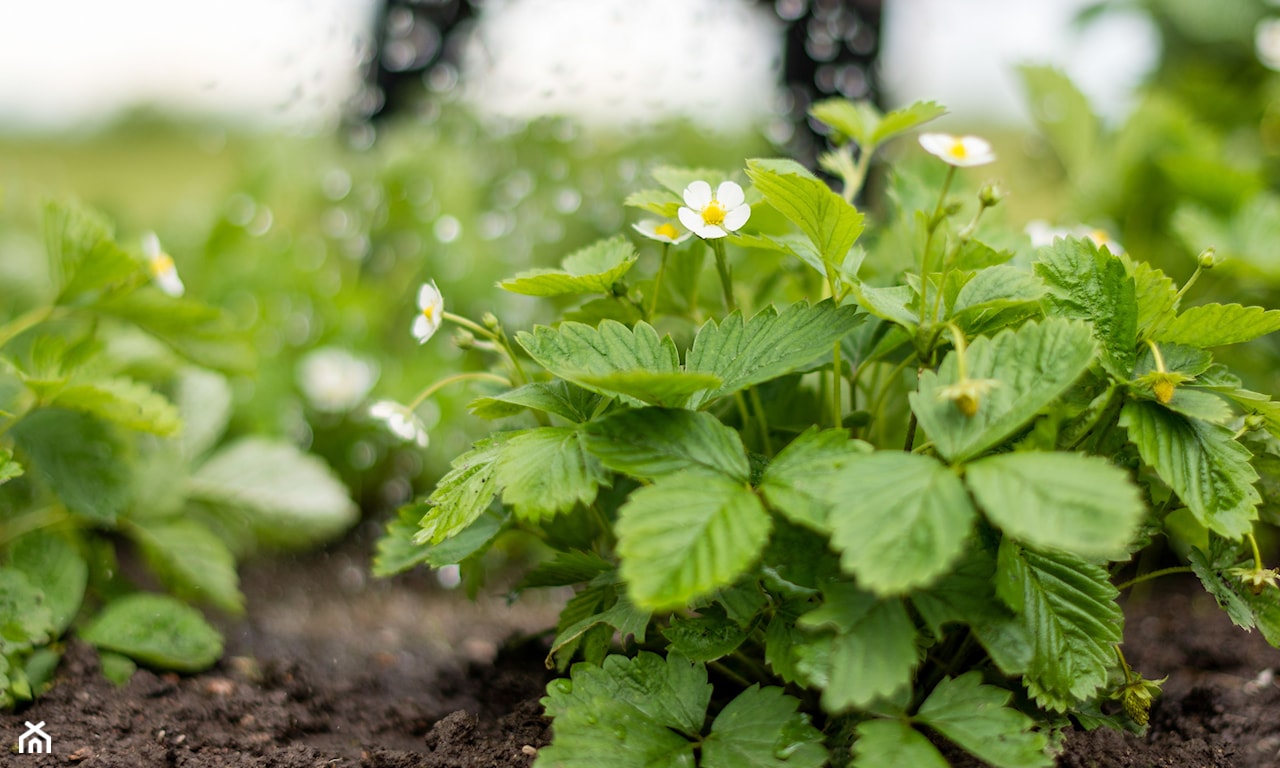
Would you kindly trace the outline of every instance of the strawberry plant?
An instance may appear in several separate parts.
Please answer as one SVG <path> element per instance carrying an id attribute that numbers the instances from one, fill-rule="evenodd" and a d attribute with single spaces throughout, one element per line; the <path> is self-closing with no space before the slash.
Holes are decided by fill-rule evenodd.
<path id="1" fill-rule="evenodd" d="M 1236 304 L 1193 304 L 1192 283 L 1219 260 L 1206 249 L 1181 287 L 1162 271 L 1086 238 L 1060 237 L 1037 247 L 999 222 L 1000 186 L 972 175 L 995 159 L 994 147 L 978 137 L 925 133 L 885 173 L 889 204 L 872 217 L 854 205 L 881 147 L 943 113 L 929 102 L 885 114 L 866 104 L 835 100 L 816 104 L 811 115 L 831 128 L 836 146 L 820 160 L 833 185 L 789 159 L 752 159 L 741 172 L 658 167 L 655 187 L 627 198 L 648 217 L 634 227 L 641 241 L 617 235 L 566 255 L 560 268 L 528 270 L 498 284 L 521 295 L 578 301 L 560 321 L 516 331 L 491 314 L 476 321 L 448 311 L 448 284 L 423 283 L 412 334 L 425 344 L 446 321 L 462 327 L 461 343 L 490 354 L 491 368 L 463 371 L 430 383 L 405 406 L 381 405 L 400 433 L 420 434 L 414 410 L 443 387 L 467 382 L 479 390 L 470 411 L 495 422 L 495 430 L 460 456 L 429 495 L 401 509 L 379 548 L 377 572 L 455 565 L 474 578 L 483 553 L 511 536 L 535 540 L 547 553 L 517 588 L 571 587 L 545 662 L 562 673 L 542 699 L 555 731 L 537 766 L 943 766 L 942 741 L 1000 768 L 1051 766 L 1064 727 L 1145 728 L 1160 670 L 1133 670 L 1123 656 L 1122 590 L 1170 571 L 1193 571 L 1236 623 L 1280 645 L 1280 593 L 1254 539 L 1264 483 L 1280 452 L 1280 404 L 1244 385 L 1213 353 L 1280 329 L 1280 311 Z M 1178 566 L 1135 574 L 1136 555 L 1160 539 L 1181 556 Z"/>

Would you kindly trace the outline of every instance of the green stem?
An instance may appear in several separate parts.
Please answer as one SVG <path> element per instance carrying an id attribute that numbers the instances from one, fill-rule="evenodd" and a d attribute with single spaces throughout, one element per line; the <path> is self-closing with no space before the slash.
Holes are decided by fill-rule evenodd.
<path id="1" fill-rule="evenodd" d="M 670 243 L 663 243 L 660 264 L 655 280 L 653 288 L 653 295 L 646 316 L 650 322 L 656 313 L 662 283 L 667 264 L 670 246 Z"/>
<path id="2" fill-rule="evenodd" d="M 838 339 L 833 346 L 833 359 L 831 405 L 832 411 L 833 427 L 839 429 L 842 424 L 841 382 L 842 378 L 842 356 L 841 343 Z"/>
<path id="3" fill-rule="evenodd" d="M 463 316 L 446 311 L 442 312 L 442 318 L 472 331 L 479 335 L 494 341 L 499 341 L 498 334 L 483 326 Z"/>
<path id="4" fill-rule="evenodd" d="M 917 428 L 917 418 L 913 409 L 910 414 L 903 451 L 910 454 L 913 450 L 915 435 Z"/>
<path id="5" fill-rule="evenodd" d="M 1263 561 L 1254 533 L 1250 532 L 1246 533 L 1246 537 L 1250 544 L 1254 561 L 1254 566 L 1256 571 L 1260 571 L 1263 570 Z"/>
<path id="6" fill-rule="evenodd" d="M 750 387 L 748 392 L 757 421 L 764 451 L 767 456 L 773 456 L 773 450 L 766 413 L 756 387 Z"/>
<path id="7" fill-rule="evenodd" d="M 949 164 L 947 174 L 942 185 L 936 206 L 927 223 L 927 234 L 923 251 L 920 256 L 920 278 L 921 296 L 919 316 L 919 324 L 922 329 L 925 325 L 928 284 L 929 257 L 935 233 L 943 218 L 947 194 L 956 172 L 956 167 Z"/>
<path id="8" fill-rule="evenodd" d="M 444 387 L 460 381 L 473 380 L 481 380 L 492 381 L 509 387 L 513 385 L 509 379 L 493 374 L 482 372 L 468 372 L 450 376 L 433 383 L 421 391 L 407 406 L 408 410 L 413 411 L 431 396 Z"/>
<path id="9" fill-rule="evenodd" d="M 1152 571 L 1124 582 L 1116 586 L 1117 591 L 1123 591 L 1137 584 L 1152 580 L 1163 576 L 1176 574 L 1193 572 L 1192 568 L 1188 566 L 1175 566 L 1154 571 Z"/>
<path id="10" fill-rule="evenodd" d="M 720 279 L 727 312 L 733 312 L 737 307 L 734 297 L 731 270 L 728 264 L 723 242 L 719 237 L 707 240 L 715 255 L 716 265 Z"/>

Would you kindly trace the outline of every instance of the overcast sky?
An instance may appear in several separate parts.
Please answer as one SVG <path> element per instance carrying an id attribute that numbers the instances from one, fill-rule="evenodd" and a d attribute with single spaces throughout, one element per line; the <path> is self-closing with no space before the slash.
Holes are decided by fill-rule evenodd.
<path id="1" fill-rule="evenodd" d="M 375 0 L 0 0 L 0 125 L 61 128 L 101 120 L 121 108 L 146 103 L 285 126 L 321 126 L 332 120 L 358 83 L 357 62 L 370 37 Z M 496 9 L 468 59 L 474 77 L 471 91 L 480 102 L 519 115 L 547 108 L 590 114 L 648 114 L 659 102 L 685 114 L 703 108 L 724 121 L 768 109 L 775 77 L 768 64 L 777 57 L 777 22 L 756 3 L 714 0 L 489 0 L 485 8 Z M 1108 112 L 1121 110 L 1126 92 L 1151 57 L 1152 32 L 1129 16 L 1080 36 L 1068 30 L 1072 12 L 1089 0 L 888 0 L 883 62 L 889 93 L 900 102 L 929 97 L 946 104 L 957 119 L 1018 119 L 1023 107 L 1010 67 L 1024 61 L 1053 61 L 1065 67 Z"/>

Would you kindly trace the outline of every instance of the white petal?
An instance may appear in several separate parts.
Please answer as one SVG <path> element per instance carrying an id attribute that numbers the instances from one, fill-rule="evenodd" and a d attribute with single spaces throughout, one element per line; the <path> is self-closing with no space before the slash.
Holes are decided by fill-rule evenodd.
<path id="1" fill-rule="evenodd" d="M 695 231 L 698 236 L 705 239 L 715 239 L 727 236 L 727 232 L 719 226 L 713 225 L 706 225 Z"/>
<path id="2" fill-rule="evenodd" d="M 708 182 L 701 180 L 697 180 L 689 184 L 683 192 L 683 198 L 687 206 L 699 212 L 708 205 L 712 200 L 712 191 Z"/>
<path id="3" fill-rule="evenodd" d="M 701 228 L 705 226 L 700 213 L 690 208 L 682 207 L 678 209 L 677 214 L 681 224 L 694 233 L 698 233 Z"/>
<path id="4" fill-rule="evenodd" d="M 149 259 L 154 259 L 162 255 L 162 249 L 157 235 L 150 231 L 143 234 L 142 239 L 142 250 L 145 256 Z"/>
<path id="5" fill-rule="evenodd" d="M 732 181 L 725 181 L 720 184 L 717 189 L 715 199 L 727 210 L 735 208 L 743 204 L 745 200 L 745 196 L 742 188 L 736 183 Z"/>
<path id="6" fill-rule="evenodd" d="M 443 307 L 443 297 L 433 281 L 428 283 L 425 283 L 420 287 L 417 299 L 418 309 L 424 309 L 431 307 Z"/>
<path id="7" fill-rule="evenodd" d="M 163 292 L 172 297 L 181 297 L 184 293 L 185 287 L 182 281 L 174 269 L 169 269 L 162 272 L 156 276 L 155 281 L 158 286 Z"/>
<path id="8" fill-rule="evenodd" d="M 739 229 L 746 223 L 750 216 L 751 212 L 750 206 L 743 204 L 728 211 L 725 216 L 723 223 L 723 227 L 730 231 L 735 231 Z"/>
<path id="9" fill-rule="evenodd" d="M 937 133 L 922 133 L 918 138 L 920 145 L 928 152 L 937 156 L 945 158 L 948 153 L 948 149 L 956 142 L 956 137 L 949 134 Z"/>
<path id="10" fill-rule="evenodd" d="M 425 344 L 434 334 L 439 324 L 433 324 L 424 314 L 419 314 L 415 319 L 412 329 L 412 334 L 420 344 Z"/>

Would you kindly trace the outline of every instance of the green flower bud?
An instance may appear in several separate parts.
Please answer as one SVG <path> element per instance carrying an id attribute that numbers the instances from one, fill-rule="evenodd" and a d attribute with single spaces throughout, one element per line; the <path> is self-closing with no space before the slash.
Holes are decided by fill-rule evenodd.
<path id="1" fill-rule="evenodd" d="M 1198 257 L 1198 263 L 1200 268 L 1205 270 L 1212 269 L 1217 264 L 1216 255 L 1216 250 L 1210 246 L 1200 253 Z"/>
<path id="2" fill-rule="evenodd" d="M 981 205 L 985 208 L 993 207 L 999 203 L 1006 195 L 1004 190 L 997 182 L 988 182 L 980 188 L 978 195 Z"/>

